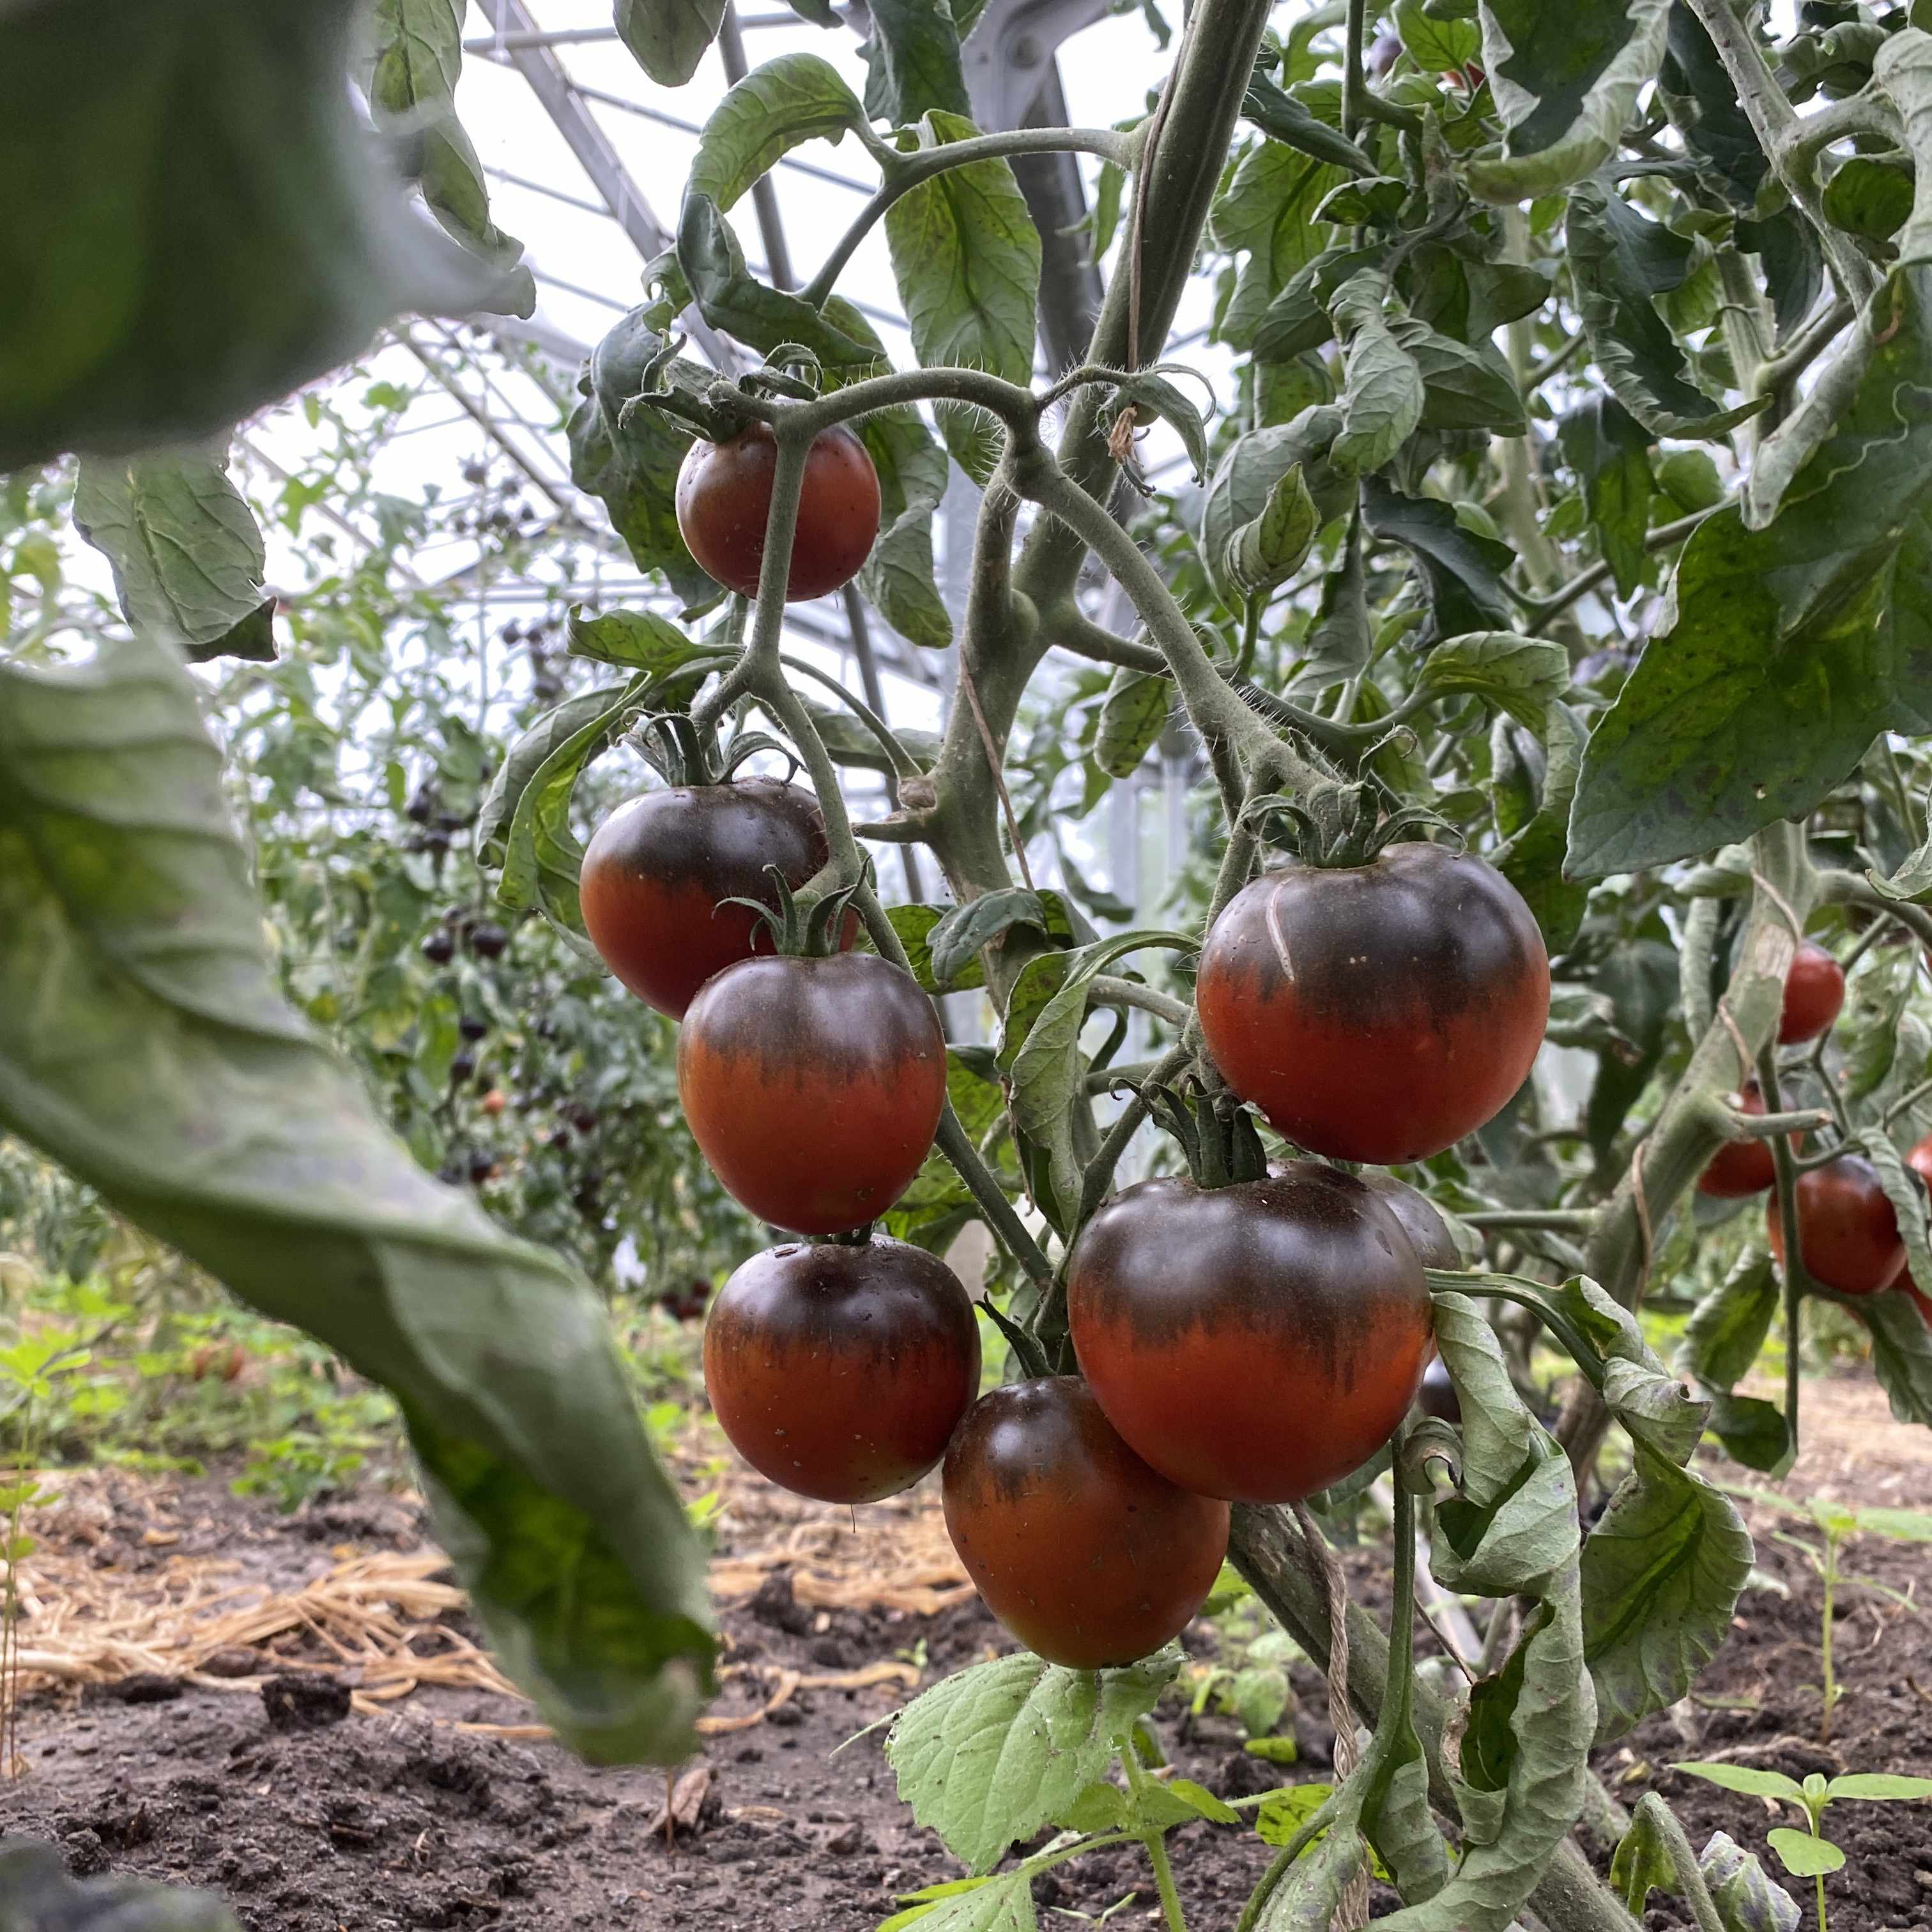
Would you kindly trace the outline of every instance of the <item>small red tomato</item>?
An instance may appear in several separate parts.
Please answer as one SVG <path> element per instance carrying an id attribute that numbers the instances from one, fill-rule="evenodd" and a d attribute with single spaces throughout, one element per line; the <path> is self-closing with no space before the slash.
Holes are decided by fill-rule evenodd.
<path id="1" fill-rule="evenodd" d="M 806 1234 L 830 1234 L 855 1228 L 885 1213 L 914 1178 L 932 1145 L 946 1096 L 945 1042 L 932 1003 L 908 974 L 874 954 L 844 953 L 828 957 L 759 956 L 729 967 L 706 982 L 686 1011 L 676 1054 L 680 1094 L 692 1132 L 721 1183 L 747 1208 L 774 1226 Z"/>
<path id="2" fill-rule="evenodd" d="M 1720 1199 L 1742 1198 L 1765 1191 L 1775 1184 L 1774 1161 L 1770 1142 L 1760 1138 L 1725 1143 L 1713 1156 L 1696 1183 L 1698 1192 Z M 1736 1111 L 1746 1114 L 1761 1116 L 1766 1110 L 1760 1090 L 1754 1082 L 1732 1099 Z"/>
<path id="3" fill-rule="evenodd" d="M 1486 1123 L 1511 1100 L 1528 1075 L 1544 1034 L 1550 994 L 1547 953 L 1534 916 L 1516 889 L 1484 861 L 1424 842 L 1394 844 L 1366 865 L 1350 867 L 1284 866 L 1252 882 L 1222 910 L 1204 945 L 1196 988 L 1197 1009 L 1207 1045 L 1228 1084 L 1292 1142 L 1326 1156 L 1385 1166 L 1430 1156 Z"/>
<path id="4" fill-rule="evenodd" d="M 484 1094 L 480 1102 L 482 1109 L 487 1115 L 500 1116 L 507 1107 L 507 1097 L 500 1089 L 493 1088 Z"/>
<path id="5" fill-rule="evenodd" d="M 718 583 L 748 597 L 757 595 L 773 486 L 777 443 L 770 426 L 755 424 L 728 442 L 694 441 L 681 466 L 676 487 L 676 514 L 686 544 L 700 566 Z M 786 592 L 788 602 L 820 597 L 844 586 L 866 562 L 878 534 L 882 502 L 877 470 L 862 441 L 842 425 L 821 432 L 807 454 Z"/>
<path id="6" fill-rule="evenodd" d="M 1799 946 L 1786 977 L 1778 1038 L 1780 1045 L 1799 1043 L 1817 1038 L 1832 1025 L 1843 1006 L 1846 988 L 1845 974 L 1832 955 L 1820 946 L 1808 942 Z"/>
<path id="7" fill-rule="evenodd" d="M 748 907 L 721 903 L 727 898 L 747 898 L 778 910 L 773 884 L 765 868 L 776 864 L 793 889 L 802 886 L 824 866 L 830 854 L 820 808 L 808 791 L 770 777 L 754 776 L 717 785 L 684 787 L 643 794 L 618 807 L 594 832 L 583 860 L 578 890 L 586 930 L 600 954 L 625 986 L 659 1011 L 680 1018 L 704 982 L 724 968 L 772 948 L 765 925 Z M 856 921 L 844 927 L 848 944 Z"/>
<path id="8" fill-rule="evenodd" d="M 1417 1394 L 1433 1337 L 1432 1304 L 1414 1245 L 1386 1202 L 1356 1178 L 1314 1162 L 1294 1162 L 1265 1180 L 1209 1190 L 1168 1178 L 1130 1187 L 1093 1216 L 1077 1241 L 1067 1273 L 1067 1318 L 1079 1364 L 1110 1420 L 1133 1450 L 1167 1478 L 1200 1494 L 1252 1502 L 1295 1501 L 1330 1486 L 1372 1457 L 1398 1427 Z"/>
<path id="9" fill-rule="evenodd" d="M 1898 1230 L 1895 1214 L 1869 1161 L 1848 1154 L 1798 1175 L 1796 1184 L 1797 1216 L 1804 1266 L 1816 1282 L 1843 1294 L 1855 1296 L 1877 1292 L 1892 1286 L 1904 1269 L 1906 1253 Z M 1768 1204 L 1768 1224 L 1771 1249 L 1781 1265 L 1784 1258 L 1783 1228 L 1776 1197 Z"/>
<path id="10" fill-rule="evenodd" d="M 739 1453 L 764 1476 L 794 1492 L 832 1502 L 871 1502 L 908 1489 L 939 1462 L 957 1422 L 978 1393 L 981 1354 L 974 1306 L 956 1275 L 936 1256 L 908 1244 L 877 1238 L 863 1245 L 787 1244 L 752 1256 L 734 1274 L 712 1302 L 704 1334 L 704 1382 L 718 1423 Z"/>
<path id="11" fill-rule="evenodd" d="M 982 1396 L 965 1414 L 946 1454 L 943 1478 L 944 1516 L 954 1547 L 988 1609 L 1020 1641 L 1048 1662 L 1092 1670 L 1129 1664 L 1172 1640 L 1199 1611 L 1224 1562 L 1231 1520 L 1228 1505 L 1180 1489 L 1149 1468 L 1119 1437 L 1087 1384 L 1075 1377 L 1054 1377 L 1005 1385 Z"/>

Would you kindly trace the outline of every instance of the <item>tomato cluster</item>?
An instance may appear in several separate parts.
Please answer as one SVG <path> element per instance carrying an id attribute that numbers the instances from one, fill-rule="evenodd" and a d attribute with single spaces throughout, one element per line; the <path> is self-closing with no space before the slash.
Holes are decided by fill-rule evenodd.
<path id="1" fill-rule="evenodd" d="M 1906 1255 L 1894 1210 L 1871 1163 L 1860 1154 L 1845 1151 L 1803 1168 L 1796 1177 L 1794 1202 L 1799 1244 L 1805 1270 L 1816 1282 L 1837 1294 L 1857 1298 L 1898 1288 L 1910 1292 L 1930 1325 L 1932 1305 L 1906 1272 Z M 1780 1045 L 1800 1044 L 1818 1039 L 1834 1025 L 1843 1006 L 1846 986 L 1844 970 L 1826 949 L 1808 941 L 1798 948 L 1786 980 L 1777 1038 Z M 1770 1139 L 1756 1138 L 1726 1143 L 1714 1155 L 1696 1183 L 1699 1192 L 1717 1198 L 1741 1198 L 1773 1190 L 1776 1162 Z M 1766 1203 L 1767 1232 L 1773 1256 L 1781 1268 L 1786 1260 L 1785 1228 L 1775 1194 Z M 1755 1082 L 1730 1098 L 1735 1111 L 1746 1116 L 1761 1116 L 1766 1109 L 1762 1093 Z M 1932 1136 L 1912 1149 L 1906 1163 L 1932 1184 Z M 1794 1153 L 1802 1151 L 1799 1136 L 1788 1137 Z"/>
<path id="2" fill-rule="evenodd" d="M 980 1395 L 977 1318 L 962 1286 L 933 1255 L 870 1232 L 926 1158 L 945 1102 L 946 1052 L 933 1004 L 905 973 L 872 953 L 837 950 L 824 916 L 799 950 L 790 894 L 825 864 L 825 828 L 813 800 L 789 784 L 754 778 L 674 787 L 623 806 L 595 834 L 582 868 L 585 923 L 608 964 L 638 995 L 679 1019 L 679 1092 L 692 1132 L 727 1190 L 774 1226 L 812 1238 L 754 1255 L 725 1282 L 706 1318 L 704 1372 L 715 1414 L 734 1446 L 768 1478 L 806 1496 L 856 1504 L 901 1492 L 942 1462 L 945 1519 L 962 1562 L 994 1614 L 1045 1658 L 1079 1669 L 1125 1664 L 1172 1639 L 1198 1610 L 1226 1557 L 1232 1502 L 1296 1501 L 1328 1487 L 1375 1456 L 1416 1400 L 1435 1351 L 1426 1268 L 1460 1265 L 1446 1226 L 1424 1198 L 1394 1180 L 1297 1158 L 1265 1172 L 1252 1122 L 1202 1099 L 1199 1115 L 1252 1151 L 1246 1165 L 1130 1186 L 1086 1222 L 1066 1264 L 1066 1318 L 1080 1376 L 1045 1376 Z M 1505 1106 L 1526 1076 L 1547 1015 L 1549 967 L 1535 922 L 1513 888 L 1481 862 L 1413 844 L 1355 867 L 1285 868 L 1236 897 L 1208 938 L 1200 981 L 1203 1027 L 1228 1083 L 1302 1147 L 1336 1159 L 1406 1161 L 1443 1148 Z M 776 898 L 788 947 L 772 951 L 758 908 Z M 1366 1076 L 1394 1060 L 1394 1082 Z"/>

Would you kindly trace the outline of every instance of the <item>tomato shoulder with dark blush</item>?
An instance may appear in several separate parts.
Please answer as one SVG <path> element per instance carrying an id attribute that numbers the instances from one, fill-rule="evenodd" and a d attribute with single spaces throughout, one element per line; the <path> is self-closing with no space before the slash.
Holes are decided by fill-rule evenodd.
<path id="1" fill-rule="evenodd" d="M 766 868 L 776 866 L 794 890 L 817 874 L 830 856 L 823 818 L 814 798 L 800 787 L 756 776 L 716 785 L 682 787 L 644 794 L 616 808 L 593 833 L 582 864 L 578 891 L 586 927 L 593 944 L 622 984 L 658 1010 L 680 1017 L 704 983 L 718 970 L 772 946 L 766 926 L 749 908 L 723 902 L 746 898 L 778 910 L 776 889 Z"/>
<path id="2" fill-rule="evenodd" d="M 1253 1502 L 1295 1501 L 1330 1485 L 1368 1460 L 1389 1440 L 1414 1400 L 1433 1340 L 1432 1307 L 1414 1244 L 1382 1197 L 1357 1179 L 1317 1162 L 1294 1162 L 1265 1180 L 1204 1190 L 1184 1180 L 1159 1179 L 1127 1190 L 1094 1215 L 1078 1240 L 1067 1273 L 1067 1316 L 1079 1364 L 1111 1420 L 1136 1451 L 1171 1480 L 1203 1493 Z"/>
<path id="3" fill-rule="evenodd" d="M 1228 1504 L 1182 1490 L 1148 1467 L 1118 1436 L 1086 1384 L 1075 1377 L 1054 1377 L 1007 1385 L 989 1392 L 968 1409 L 946 1451 L 942 1484 L 946 1522 L 956 1550 L 988 1608 L 1020 1641 L 1047 1660 L 1082 1670 L 1124 1665 L 1162 1647 L 1186 1627 L 1207 1598 L 1226 1556 L 1230 1521 Z"/>
<path id="4" fill-rule="evenodd" d="M 1427 1157 L 1483 1125 L 1509 1102 L 1527 1076 L 1544 1037 L 1550 994 L 1547 955 L 1534 918 L 1514 886 L 1481 860 L 1423 842 L 1392 844 L 1367 865 L 1329 868 L 1288 864 L 1249 884 L 1218 917 L 1204 946 L 1196 995 L 1203 1034 L 1215 1063 L 1236 1093 L 1258 1106 L 1286 1138 L 1324 1156 L 1386 1165 Z"/>
<path id="5" fill-rule="evenodd" d="M 876 1501 L 908 1489 L 938 1462 L 957 1423 L 978 1392 L 981 1353 L 974 1309 L 959 1280 L 939 1258 L 904 1243 L 876 1238 L 860 1245 L 788 1244 L 752 1256 L 734 1274 L 712 1301 L 704 1329 L 705 1386 L 721 1427 L 743 1458 L 769 1479 L 798 1494 L 842 1504 Z"/>
<path id="6" fill-rule="evenodd" d="M 760 956 L 728 968 L 707 982 L 689 1006 L 679 1034 L 677 1071 L 680 1101 L 694 1138 L 718 1179 L 741 1204 L 774 1226 L 807 1234 L 830 1234 L 857 1227 L 884 1214 L 914 1178 L 932 1146 L 946 1098 L 946 1046 L 933 1004 L 904 971 L 875 955 L 851 952 L 824 958 Z"/>

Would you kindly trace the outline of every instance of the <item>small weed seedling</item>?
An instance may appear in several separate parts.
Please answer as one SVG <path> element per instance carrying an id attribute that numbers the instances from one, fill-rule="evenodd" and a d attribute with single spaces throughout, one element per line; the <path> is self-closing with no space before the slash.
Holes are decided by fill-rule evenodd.
<path id="1" fill-rule="evenodd" d="M 1932 1515 L 1881 1507 L 1858 1510 L 1827 1498 L 1813 1498 L 1801 1506 L 1770 1492 L 1740 1488 L 1733 1491 L 1784 1514 L 1810 1520 L 1820 1533 L 1819 1541 L 1773 1531 L 1774 1539 L 1803 1553 L 1821 1580 L 1823 1591 L 1821 1639 L 1821 1742 L 1828 1741 L 1832 1712 L 1842 1695 L 1834 1672 L 1834 1621 L 1837 1592 L 1846 1586 L 1871 1590 L 1917 1613 L 1921 1606 L 1876 1578 L 1843 1570 L 1839 1560 L 1846 1545 L 1860 1535 L 1881 1535 L 1900 1541 L 1932 1542 Z"/>
<path id="2" fill-rule="evenodd" d="M 1769 1831 L 1767 1840 L 1785 1871 L 1793 1876 L 1815 1880 L 1819 1932 L 1828 1932 L 1824 1878 L 1845 1865 L 1845 1854 L 1822 1832 L 1821 1818 L 1830 1805 L 1837 1801 L 1893 1802 L 1932 1799 L 1932 1778 L 1852 1773 L 1826 1780 L 1820 1774 L 1810 1774 L 1802 1784 L 1781 1773 L 1716 1762 L 1676 1763 L 1672 1768 L 1732 1790 L 1793 1804 L 1804 1811 L 1809 1833 L 1783 1826 Z"/>
<path id="3" fill-rule="evenodd" d="M 21 1595 L 20 1569 L 36 1546 L 23 1527 L 26 1509 L 46 1496 L 36 1482 L 40 1430 L 58 1380 L 77 1371 L 90 1359 L 88 1351 L 69 1334 L 48 1332 L 20 1339 L 0 1352 L 0 1418 L 17 1444 L 13 1468 L 0 1472 L 0 1778 L 18 1777 L 24 1768 L 18 1740 L 19 1624 Z"/>

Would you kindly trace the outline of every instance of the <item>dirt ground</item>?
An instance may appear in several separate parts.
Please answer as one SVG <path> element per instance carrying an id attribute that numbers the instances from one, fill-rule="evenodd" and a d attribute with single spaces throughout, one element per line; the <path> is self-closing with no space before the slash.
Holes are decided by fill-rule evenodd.
<path id="1" fill-rule="evenodd" d="M 694 1932 L 870 1932 L 908 1892 L 959 1870 L 896 1800 L 878 1731 L 830 1753 L 941 1674 L 1006 1646 L 951 1558 L 933 1496 L 922 1492 L 850 1517 L 728 1475 L 712 1581 L 722 1603 L 726 1682 L 702 1754 L 681 1775 L 672 1804 L 676 1846 L 665 1844 L 666 1780 L 655 1772 L 588 1770 L 532 1730 L 528 1707 L 500 1690 L 454 1594 L 437 1580 L 412 1499 L 368 1492 L 286 1517 L 205 1482 L 106 1472 L 71 1476 L 40 1522 L 42 1588 L 21 1629 L 27 1663 L 88 1656 L 92 1683 L 41 1674 L 20 1713 L 24 1778 L 0 1786 L 0 1828 L 52 1839 L 77 1874 L 115 1869 L 218 1889 L 253 1932 L 398 1932 L 410 1928 L 688 1927 Z M 1598 1753 L 1598 1770 L 1626 1804 L 1654 1786 L 1670 1798 L 1699 1845 L 1719 1828 L 1763 1855 L 1769 1808 L 1670 1772 L 1673 1760 L 1716 1757 L 1784 1770 L 1932 1772 L 1932 1631 L 1917 1614 L 1867 1590 L 1846 1591 L 1836 1625 L 1844 1697 L 1820 1743 L 1817 1581 L 1754 1508 L 1761 1570 L 1786 1589 L 1751 1588 L 1697 1699 Z M 1932 1483 L 1932 1434 L 1899 1429 L 1863 1380 L 1833 1379 L 1811 1391 L 1808 1450 L 1784 1491 L 1916 1508 Z M 1932 1928 L 1932 1805 L 1844 1804 L 1827 1822 L 1850 1863 L 1828 1886 L 1837 1932 Z M 1318 1679 L 1297 1665 L 1298 1763 L 1283 1772 L 1245 1752 L 1232 1719 L 1160 1713 L 1156 1729 L 1180 1772 L 1228 1796 L 1326 1774 L 1331 1742 Z M 1268 1852 L 1251 1834 L 1197 1825 L 1172 1841 L 1180 1888 L 1195 1932 L 1226 1932 Z M 1118 1924 L 1157 1921 L 1150 1876 L 1138 1850 L 1078 1860 L 1040 1882 L 1040 1906 L 1094 1917 L 1132 1893 Z M 1922 1597 L 1932 1551 L 1864 1538 L 1846 1566 Z M 695 1489 L 715 1482 L 714 1443 L 694 1441 L 682 1466 Z M 1373 1604 L 1382 1565 L 1369 1550 L 1349 1562 L 1358 1594 Z M 1668 1903 L 1654 1900 L 1649 1925 L 1689 1924 Z M 1211 1654 L 1214 1632 L 1197 1625 L 1190 1652 Z M 1787 1880 L 1811 1927 L 1809 1890 Z"/>

